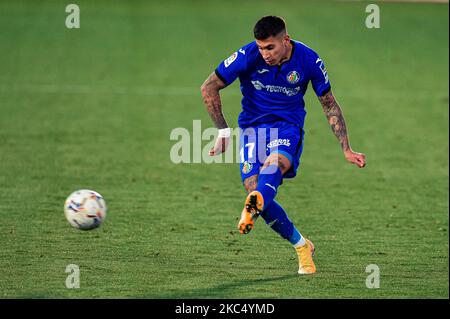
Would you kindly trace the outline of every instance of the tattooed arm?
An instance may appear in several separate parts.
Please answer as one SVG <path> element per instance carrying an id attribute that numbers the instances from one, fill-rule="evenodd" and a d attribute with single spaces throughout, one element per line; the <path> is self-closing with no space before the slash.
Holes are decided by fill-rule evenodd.
<path id="1" fill-rule="evenodd" d="M 205 104 L 208 112 L 211 118 L 218 129 L 227 128 L 228 126 L 222 112 L 221 99 L 220 100 L 219 90 L 223 89 L 226 85 L 217 76 L 214 71 L 206 80 L 201 87 L 201 91 L 203 98 Z"/>
<path id="2" fill-rule="evenodd" d="M 348 161 L 357 165 L 361 168 L 365 166 L 365 155 L 360 153 L 354 152 L 351 148 L 349 143 L 346 125 L 341 108 L 330 90 L 329 92 L 319 98 L 329 123 L 333 132 L 339 141 L 343 150 L 345 157 Z"/>
<path id="3" fill-rule="evenodd" d="M 226 86 L 224 82 L 218 78 L 214 71 L 206 80 L 202 85 L 201 88 L 202 97 L 209 115 L 217 128 L 220 129 L 228 128 L 228 125 L 223 115 L 222 110 L 221 100 L 219 90 L 223 89 Z M 217 155 L 225 151 L 228 145 L 229 138 L 223 137 L 218 137 L 216 141 L 215 146 L 210 150 L 209 154 L 210 156 Z"/>

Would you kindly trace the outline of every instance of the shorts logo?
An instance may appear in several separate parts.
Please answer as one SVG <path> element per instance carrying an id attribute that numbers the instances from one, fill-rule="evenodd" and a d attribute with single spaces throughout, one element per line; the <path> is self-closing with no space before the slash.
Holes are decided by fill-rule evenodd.
<path id="1" fill-rule="evenodd" d="M 271 141 L 268 145 L 267 143 L 267 148 L 271 148 L 281 146 L 281 145 L 288 146 L 288 148 L 291 144 L 289 139 L 278 139 Z"/>
<path id="2" fill-rule="evenodd" d="M 288 73 L 287 77 L 287 81 L 292 84 L 294 84 L 298 82 L 300 78 L 299 73 L 296 71 L 292 71 Z"/>
<path id="3" fill-rule="evenodd" d="M 248 174 L 252 169 L 253 168 L 253 164 L 247 161 L 244 161 L 243 164 L 242 171 L 244 174 Z"/>
<path id="4" fill-rule="evenodd" d="M 224 61 L 225 68 L 226 68 L 232 63 L 235 61 L 238 55 L 237 51 L 236 53 L 235 51 L 231 56 Z"/>

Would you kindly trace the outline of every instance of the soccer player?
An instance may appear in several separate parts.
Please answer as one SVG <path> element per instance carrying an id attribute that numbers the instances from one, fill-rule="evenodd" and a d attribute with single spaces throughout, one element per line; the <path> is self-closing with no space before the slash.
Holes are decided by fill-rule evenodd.
<path id="1" fill-rule="evenodd" d="M 303 147 L 304 132 L 303 127 L 306 113 L 303 97 L 310 81 L 321 104 L 333 132 L 339 141 L 346 160 L 361 168 L 365 167 L 365 155 L 353 151 L 350 146 L 346 125 L 341 109 L 332 92 L 327 72 L 324 63 L 317 53 L 303 43 L 291 39 L 287 32 L 284 19 L 276 16 L 264 16 L 254 26 L 254 41 L 242 47 L 221 63 L 202 85 L 201 91 L 208 113 L 219 131 L 218 137 L 209 154 L 213 156 L 224 152 L 228 146 L 231 131 L 223 115 L 219 91 L 232 83 L 238 77 L 242 94 L 242 111 L 239 116 L 238 123 L 241 129 L 240 146 L 241 161 L 240 165 L 242 181 L 248 193 L 238 226 L 240 233 L 246 234 L 253 228 L 256 218 L 260 215 L 271 228 L 295 247 L 299 261 L 299 274 L 311 274 L 316 272 L 316 267 L 313 261 L 314 249 L 312 242 L 304 237 L 290 220 L 282 206 L 274 199 L 284 178 L 294 178 L 299 165 Z"/>

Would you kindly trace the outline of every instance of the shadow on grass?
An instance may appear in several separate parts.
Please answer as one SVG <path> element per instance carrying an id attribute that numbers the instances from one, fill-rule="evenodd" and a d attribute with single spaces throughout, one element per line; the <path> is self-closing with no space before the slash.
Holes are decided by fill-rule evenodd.
<path id="1" fill-rule="evenodd" d="M 256 284 L 257 285 L 272 282 L 282 281 L 300 277 L 296 274 L 290 274 L 288 275 L 265 278 L 261 278 L 249 280 L 244 280 L 231 282 L 217 285 L 217 286 L 193 289 L 174 290 L 163 294 L 160 298 L 234 298 L 241 297 L 245 294 L 245 298 L 251 298 L 253 294 L 252 290 Z M 268 292 L 264 298 L 277 297 L 275 296 L 270 296 Z M 248 289 L 245 293 L 241 293 L 243 288 Z"/>

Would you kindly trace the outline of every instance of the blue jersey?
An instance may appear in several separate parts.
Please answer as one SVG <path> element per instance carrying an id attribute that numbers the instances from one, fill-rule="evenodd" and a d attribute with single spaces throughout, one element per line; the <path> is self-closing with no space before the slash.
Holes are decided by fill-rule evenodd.
<path id="1" fill-rule="evenodd" d="M 244 46 L 221 63 L 214 72 L 227 86 L 239 77 L 241 91 L 243 96 L 242 103 L 242 111 L 239 116 L 238 123 L 241 128 L 282 120 L 303 127 L 306 114 L 303 98 L 310 81 L 316 94 L 322 96 L 329 91 L 331 87 L 328 79 L 328 75 L 323 62 L 314 51 L 301 42 L 290 40 L 293 46 L 291 58 L 278 66 L 269 66 L 262 57 L 255 41 Z"/>

